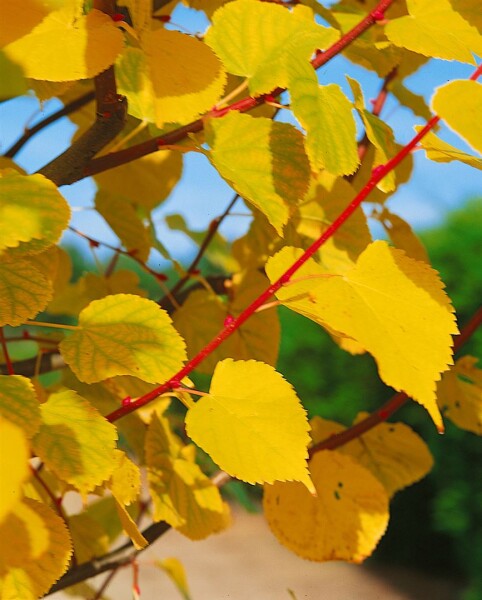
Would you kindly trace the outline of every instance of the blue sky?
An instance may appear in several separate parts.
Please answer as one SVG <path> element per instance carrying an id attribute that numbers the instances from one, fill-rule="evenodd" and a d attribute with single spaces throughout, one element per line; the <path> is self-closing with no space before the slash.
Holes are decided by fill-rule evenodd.
<path id="1" fill-rule="evenodd" d="M 469 198 L 482 194 L 482 172 L 459 163 L 439 164 L 426 159 L 423 150 L 415 154 L 415 168 L 411 181 L 400 188 L 391 198 L 388 205 L 396 213 L 404 217 L 417 229 L 431 227 L 440 223 L 448 212 L 465 202 Z M 192 153 L 185 156 L 185 166 L 183 178 L 170 197 L 154 214 L 162 240 L 176 258 L 181 258 L 194 251 L 194 246 L 183 234 L 172 232 L 162 225 L 162 215 L 182 212 L 190 226 L 198 230 L 204 230 L 211 220 L 223 211 L 232 196 L 232 190 L 218 175 L 203 156 Z M 0 104 L 0 152 L 5 151 L 18 137 L 27 123 L 31 125 L 62 106 L 58 100 L 47 101 L 40 109 L 37 100 L 31 96 Z M 19 164 L 29 172 L 33 172 L 66 148 L 74 127 L 65 117 L 31 140 L 16 157 Z M 116 239 L 100 217 L 87 208 L 92 206 L 95 186 L 89 179 L 62 189 L 62 192 L 76 209 L 73 220 L 75 226 L 104 241 L 116 244 Z M 453 79 L 467 78 L 475 67 L 454 62 L 433 60 L 405 81 L 409 88 L 429 100 L 435 88 Z M 345 77 L 349 75 L 361 82 L 367 100 L 376 96 L 381 82 L 374 74 L 361 67 L 357 67 L 338 56 L 319 71 L 320 83 L 339 83 L 351 98 Z M 413 126 L 424 122 L 410 111 L 399 106 L 395 100 L 389 98 L 381 116 L 393 127 L 398 142 L 405 143 L 414 135 Z M 180 6 L 173 13 L 172 22 L 186 25 L 191 32 L 204 31 L 209 23 L 203 13 Z M 220 231 L 230 239 L 240 236 L 249 224 L 249 219 L 241 215 L 227 218 Z M 470 150 L 463 141 L 443 126 L 439 135 L 447 141 L 463 149 Z M 240 202 L 234 210 L 246 213 Z M 72 242 L 72 233 L 65 238 Z"/>

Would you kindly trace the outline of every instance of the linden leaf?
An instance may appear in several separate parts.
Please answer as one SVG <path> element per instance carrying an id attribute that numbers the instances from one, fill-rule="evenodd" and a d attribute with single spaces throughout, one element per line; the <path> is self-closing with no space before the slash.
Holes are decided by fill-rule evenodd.
<path id="1" fill-rule="evenodd" d="M 470 80 L 453 81 L 436 89 L 431 104 L 432 109 L 444 120 L 447 125 L 465 140 L 477 151 L 482 153 L 482 125 L 480 121 L 480 112 L 482 109 L 482 83 Z"/>
<path id="2" fill-rule="evenodd" d="M 313 496 L 299 482 L 277 483 L 264 487 L 264 514 L 273 533 L 282 544 L 303 558 L 320 562 L 332 560 L 342 560 L 359 564 L 372 553 L 387 527 L 389 516 L 387 493 L 380 482 L 364 467 L 356 463 L 352 458 L 333 451 L 322 451 L 315 454 L 310 462 L 310 472 L 318 496 Z"/>
<path id="3" fill-rule="evenodd" d="M 213 375 L 209 395 L 201 397 L 186 415 L 186 432 L 227 474 L 250 483 L 257 483 L 292 480 L 301 481 L 309 490 L 313 489 L 306 465 L 309 426 L 305 412 L 291 385 L 269 365 L 254 361 L 235 361 L 227 359 L 218 363 Z"/>
<path id="4" fill-rule="evenodd" d="M 25 433 L 19 426 L 0 416 L 0 493 L 0 524 L 16 504 L 22 496 L 22 486 L 28 479 L 30 475 L 29 461 L 30 455 L 30 450 Z M 0 567 L 0 578 L 1 576 L 1 565 Z"/>
<path id="5" fill-rule="evenodd" d="M 289 87 L 291 102 L 291 107 L 295 116 L 306 131 L 306 148 L 313 170 L 318 171 L 324 168 L 334 175 L 348 175 L 355 171 L 359 163 L 356 139 L 356 126 L 353 114 L 353 108 L 339 86 L 334 84 L 319 86 L 316 73 L 308 62 L 303 62 L 291 57 L 288 63 Z"/>
<path id="6" fill-rule="evenodd" d="M 11 375 L 9 376 L 0 376 L 0 415 L 21 428 L 29 439 L 37 432 L 40 424 L 40 410 L 34 387 L 30 379 L 19 375 Z"/>
<path id="7" fill-rule="evenodd" d="M 117 438 L 117 432 L 115 426 L 108 422 L 91 404 L 71 390 L 53 393 L 41 407 L 42 424 L 33 441 L 34 450 L 47 466 L 51 470 L 61 479 L 71 484 L 84 495 L 92 491 L 104 481 L 110 477 L 115 466 L 115 445 Z"/>
<path id="8" fill-rule="evenodd" d="M 248 78 L 250 92 L 254 95 L 270 92 L 277 87 L 287 87 L 286 59 L 293 54 L 300 60 L 308 60 L 316 48 L 325 49 L 339 38 L 339 32 L 333 29 L 323 27 L 315 23 L 312 10 L 302 6 L 296 6 L 292 11 L 288 11 L 283 7 L 251 0 L 240 0 L 230 3 L 216 11 L 213 18 L 213 25 L 206 34 L 206 43 L 214 50 L 230 73 Z"/>
<path id="9" fill-rule="evenodd" d="M 432 132 L 428 132 L 419 143 L 421 147 L 425 150 L 427 158 L 435 162 L 446 163 L 456 160 L 473 167 L 482 170 L 482 158 L 471 155 L 464 152 L 442 140 Z M 422 127 L 417 125 L 414 129 L 418 132 Z"/>
<path id="10" fill-rule="evenodd" d="M 125 505 L 129 505 L 139 496 L 141 483 L 139 467 L 129 459 L 123 451 L 115 450 L 115 467 L 108 485 L 113 495 L 120 504 Z"/>
<path id="11" fill-rule="evenodd" d="M 68 224 L 70 217 L 70 210 L 67 203 L 54 184 L 43 176 L 38 174 L 32 175 L 24 175 L 7 169 L 0 177 L 0 221 L 2 225 L 2 235 L 0 241 L 0 252 L 8 248 L 16 248 L 16 256 L 40 252 L 59 241 L 61 234 Z"/>
<path id="12" fill-rule="evenodd" d="M 155 302 L 129 294 L 116 294 L 90 303 L 79 315 L 79 327 L 59 345 L 63 357 L 80 380 L 87 383 L 94 383 L 116 375 L 131 375 L 153 384 L 166 380 L 180 369 L 186 357 L 184 342 L 173 326 L 170 317 Z"/>
<path id="13" fill-rule="evenodd" d="M 74 15 L 68 7 L 53 11 L 37 26 L 26 35 L 7 45 L 4 50 L 11 59 L 22 67 L 26 76 L 35 79 L 50 81 L 65 81 L 92 78 L 112 65 L 123 46 L 123 35 L 109 16 L 94 8 L 86 15 Z"/>
<path id="14" fill-rule="evenodd" d="M 299 202 L 307 192 L 310 173 L 309 161 L 305 153 L 302 134 L 289 124 L 276 122 L 264 117 L 255 118 L 233 111 L 223 117 L 210 120 L 205 138 L 211 147 L 208 157 L 224 179 L 245 199 L 265 214 L 269 221 L 280 235 L 289 217 L 289 206 Z"/>
<path id="15" fill-rule="evenodd" d="M 32 263 L 28 257 L 24 259 L 14 257 L 5 252 L 1 255 L 0 268 L 0 297 L 2 301 L 0 305 L 0 327 L 4 325 L 18 326 L 28 319 L 32 319 L 47 306 L 52 297 L 52 284 Z"/>
<path id="16" fill-rule="evenodd" d="M 229 508 L 223 501 L 218 489 L 202 471 L 196 463 L 186 459 L 180 441 L 173 435 L 166 418 L 153 414 L 146 438 L 146 460 L 148 468 L 149 488 L 153 503 L 155 521 L 164 520 L 183 534 L 194 540 L 202 539 L 227 527 L 229 520 Z"/>
<path id="17" fill-rule="evenodd" d="M 151 248 L 151 244 L 149 231 L 138 215 L 132 203 L 124 196 L 114 195 L 105 191 L 101 190 L 96 193 L 95 202 L 96 210 L 101 214 L 118 237 L 125 248 L 138 259 L 143 262 L 147 261 Z"/>
<path id="18" fill-rule="evenodd" d="M 411 428 L 402 423 L 380 423 L 362 435 L 340 447 L 338 451 L 353 457 L 359 464 L 367 468 L 382 483 L 390 498 L 399 490 L 411 485 L 426 476 L 433 466 L 433 458 L 428 447 L 421 437 L 414 432 Z M 312 431 L 312 437 L 315 444 L 328 438 L 327 431 L 331 431 L 331 434 L 343 431 L 344 427 L 338 424 L 339 428 L 335 431 L 331 422 L 324 424 L 325 420 L 315 416 L 311 421 Z M 360 413 L 353 422 L 355 424 L 367 417 L 369 413 Z"/>
<path id="19" fill-rule="evenodd" d="M 435 398 L 436 381 L 452 362 L 452 336 L 458 332 L 451 304 L 437 273 L 427 264 L 408 258 L 403 251 L 391 248 L 381 240 L 369 245 L 359 258 L 353 269 L 342 274 L 329 273 L 311 259 L 298 270 L 292 282 L 278 291 L 276 295 L 286 306 L 331 329 L 355 340 L 376 358 L 381 379 L 388 385 L 405 392 L 427 409 L 439 430 L 444 429 Z M 271 281 L 275 281 L 301 254 L 300 250 L 286 247 L 266 264 L 266 271 Z"/>
<path id="20" fill-rule="evenodd" d="M 175 31 L 157 29 L 146 33 L 142 38 L 142 46 L 146 54 L 152 89 L 156 126 L 161 127 L 166 123 L 184 123 L 194 119 L 213 107 L 222 94 L 226 81 L 226 74 L 218 58 L 207 45 L 191 36 Z"/>
<path id="21" fill-rule="evenodd" d="M 449 0 L 439 0 L 435 3 L 431 0 L 407 0 L 409 15 L 390 20 L 384 29 L 389 40 L 394 44 L 427 56 L 449 60 L 456 60 L 467 63 L 476 64 L 472 53 L 482 54 L 482 37 L 475 27 L 471 26 L 458 12 L 454 11 Z"/>
<path id="22" fill-rule="evenodd" d="M 477 359 L 470 356 L 464 356 L 458 360 L 453 368 L 442 376 L 442 380 L 438 383 L 437 399 L 439 406 L 443 413 L 447 417 L 458 427 L 482 436 L 482 370 L 476 368 Z"/>
<path id="23" fill-rule="evenodd" d="M 44 504 L 31 499 L 26 498 L 18 503 L 0 526 L 0 539 L 12 541 L 0 545 L 0 597 L 7 599 L 37 600 L 45 594 L 67 569 L 72 551 L 71 543 L 68 531 L 63 521 L 54 511 Z"/>
<path id="24" fill-rule="evenodd" d="M 145 548 L 149 543 L 144 537 L 139 530 L 135 522 L 129 514 L 123 504 L 119 503 L 115 498 L 115 503 L 118 515 L 122 525 L 124 532 L 129 536 L 133 543 L 134 547 L 138 550 Z"/>

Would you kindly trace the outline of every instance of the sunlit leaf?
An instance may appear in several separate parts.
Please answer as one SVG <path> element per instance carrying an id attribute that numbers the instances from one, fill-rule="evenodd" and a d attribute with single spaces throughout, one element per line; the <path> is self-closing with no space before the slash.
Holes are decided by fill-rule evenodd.
<path id="1" fill-rule="evenodd" d="M 82 494 L 86 494 L 110 477 L 115 467 L 115 445 L 117 434 L 115 426 L 108 422 L 92 405 L 71 390 L 53 393 L 46 402 L 41 405 L 42 424 L 33 441 L 34 449 L 49 469 L 56 473 L 58 477 L 76 487 Z"/>
<path id="2" fill-rule="evenodd" d="M 12 170 L 4 171 L 0 179 L 0 221 L 2 225 L 2 235 L 0 239 L 0 252 L 7 248 L 16 248 L 16 256 L 33 253 L 40 252 L 58 241 L 63 230 L 67 227 L 70 217 L 70 210 L 67 203 L 54 184 L 42 175 L 22 175 Z"/>
<path id="3" fill-rule="evenodd" d="M 141 483 L 140 478 L 140 471 L 138 466 L 133 462 L 129 458 L 124 452 L 117 450 L 115 453 L 115 467 L 110 480 L 108 486 L 116 500 L 123 505 L 129 505 L 139 496 Z"/>
<path id="4" fill-rule="evenodd" d="M 138 528 L 135 522 L 129 514 L 126 509 L 124 505 L 120 503 L 116 500 L 115 502 L 118 515 L 122 525 L 124 532 L 129 536 L 133 543 L 134 547 L 138 550 L 145 548 L 148 544 L 148 542 L 141 533 Z"/>
<path id="5" fill-rule="evenodd" d="M 332 560 L 341 560 L 358 563 L 370 556 L 387 527 L 389 515 L 387 494 L 381 483 L 364 467 L 358 464 L 350 457 L 331 451 L 322 451 L 315 454 L 310 462 L 310 472 L 318 496 L 313 496 L 298 482 L 283 483 L 277 482 L 273 485 L 266 485 L 264 491 L 264 513 L 270 527 L 274 534 L 282 544 L 303 558 L 321 562 Z"/>
<path id="6" fill-rule="evenodd" d="M 117 375 L 131 375 L 152 383 L 161 382 L 167 379 L 180 369 L 186 356 L 184 342 L 172 325 L 172 321 L 164 310 L 152 301 L 127 294 L 116 294 L 93 302 L 79 314 L 79 328 L 60 344 L 61 354 L 79 379 L 87 383 L 93 383 Z"/>
<path id="7" fill-rule="evenodd" d="M 23 499 L 0 525 L 0 539 L 11 541 L 0 545 L 0 598 L 10 599 L 36 600 L 45 594 L 67 569 L 72 549 L 68 532 L 63 520 L 44 504 L 30 499 Z"/>
<path id="8" fill-rule="evenodd" d="M 123 45 L 123 35 L 109 16 L 98 10 L 92 10 L 86 15 L 73 15 L 71 10 L 67 7 L 52 12 L 38 25 L 24 36 L 5 47 L 5 53 L 22 67 L 27 77 L 50 81 L 62 81 L 84 79 L 93 77 L 113 64 L 117 55 L 121 52 Z"/>
<path id="9" fill-rule="evenodd" d="M 454 11 L 449 0 L 438 0 L 434 3 L 430 0 L 407 0 L 407 5 L 410 15 L 391 20 L 385 27 L 386 36 L 395 44 L 426 56 L 475 64 L 473 53 L 482 54 L 482 37 L 475 27 L 471 26 L 458 12 Z"/>
<path id="10" fill-rule="evenodd" d="M 477 157 L 466 153 L 451 145 L 441 139 L 430 131 L 420 142 L 421 147 L 425 150 L 427 158 L 436 162 L 445 163 L 451 162 L 456 160 L 480 170 L 482 170 L 482 158 Z M 416 126 L 415 128 L 417 132 L 421 129 L 421 126 Z"/>
<path id="11" fill-rule="evenodd" d="M 289 124 L 274 122 L 266 118 L 254 118 L 248 115 L 232 112 L 223 117 L 210 120 L 206 136 L 211 149 L 209 158 L 221 175 L 241 196 L 263 212 L 280 235 L 289 217 L 289 207 L 302 199 L 308 188 L 310 169 L 308 159 L 305 153 L 302 134 Z"/>
<path id="12" fill-rule="evenodd" d="M 186 429 L 188 434 L 221 468 L 234 477 L 252 483 L 294 480 L 302 482 L 312 491 L 312 487 L 306 464 L 309 427 L 304 410 L 290 384 L 270 366 L 256 361 L 235 361 L 228 359 L 218 363 L 213 375 L 209 395 L 201 397 L 188 412 L 186 418 Z"/>
<path id="13" fill-rule="evenodd" d="M 198 465 L 185 457 L 181 443 L 173 434 L 165 417 L 159 417 L 154 414 L 146 437 L 146 458 L 148 469 L 149 486 L 154 508 L 154 520 L 159 521 L 164 520 L 192 540 L 202 539 L 227 527 L 229 520 L 229 509 L 222 499 L 218 489 L 201 470 Z"/>
<path id="14" fill-rule="evenodd" d="M 0 376 L 0 415 L 12 423 L 20 427 L 29 439 L 36 433 L 40 424 L 40 410 L 34 387 L 30 379 L 17 375 L 11 375 L 9 376 Z"/>
<path id="15" fill-rule="evenodd" d="M 248 78 L 250 92 L 255 95 L 270 92 L 278 86 L 286 87 L 288 82 L 285 63 L 287 57 L 294 54 L 299 60 L 308 60 L 316 48 L 324 49 L 338 39 L 339 34 L 336 30 L 318 25 L 314 21 L 312 11 L 306 7 L 297 6 L 291 11 L 274 4 L 262 3 L 252 0 L 240 0 L 228 4 L 217 11 L 213 18 L 213 25 L 206 34 L 206 43 L 214 50 L 230 73 Z"/>
<path id="16" fill-rule="evenodd" d="M 460 428 L 482 436 L 482 371 L 476 367 L 477 359 L 471 356 L 464 356 L 456 362 L 455 366 L 442 377 L 437 389 L 437 398 L 438 404 L 444 415 Z"/>
<path id="17" fill-rule="evenodd" d="M 360 256 L 354 268 L 341 274 L 329 273 L 311 259 L 298 270 L 293 282 L 279 290 L 276 295 L 286 306 L 356 341 L 376 358 L 381 379 L 396 389 L 404 391 L 427 409 L 439 430 L 443 429 L 442 420 L 435 399 L 436 382 L 452 362 L 452 335 L 458 333 L 452 307 L 437 273 L 426 264 L 409 258 L 402 251 L 391 248 L 382 240 L 371 244 Z M 301 250 L 285 248 L 268 262 L 266 270 L 271 281 L 276 280 L 301 254 Z"/>
<path id="18" fill-rule="evenodd" d="M 390 212 L 385 207 L 382 212 L 375 215 L 383 226 L 393 244 L 398 248 L 404 251 L 411 258 L 417 260 L 426 262 L 430 265 L 430 261 L 426 250 L 421 241 L 416 235 L 410 225 L 398 215 Z"/>
<path id="19" fill-rule="evenodd" d="M 464 139 L 477 151 L 482 153 L 482 124 L 479 118 L 482 105 L 482 83 L 470 80 L 459 80 L 450 82 L 443 86 L 437 88 L 431 102 L 432 109 L 444 120 L 447 125 Z"/>
<path id="20" fill-rule="evenodd" d="M 0 528 L 3 520 L 22 497 L 22 486 L 30 475 L 30 470 L 28 461 L 30 457 L 30 451 L 25 433 L 20 427 L 0 415 L 0 487 L 1 491 L 0 496 Z"/>

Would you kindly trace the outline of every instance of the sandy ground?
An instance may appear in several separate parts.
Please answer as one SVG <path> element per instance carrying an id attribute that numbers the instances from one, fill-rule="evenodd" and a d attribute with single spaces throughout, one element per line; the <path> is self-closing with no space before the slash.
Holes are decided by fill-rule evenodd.
<path id="1" fill-rule="evenodd" d="M 153 559 L 176 557 L 182 562 L 186 570 L 192 600 L 420 600 L 457 600 L 459 590 L 451 582 L 433 580 L 411 571 L 399 569 L 376 569 L 342 563 L 330 563 L 318 564 L 300 559 L 282 547 L 272 535 L 262 516 L 249 514 L 236 509 L 233 516 L 233 526 L 227 531 L 200 542 L 192 542 L 172 530 L 139 557 L 139 578 L 141 593 L 140 600 L 183 600 L 181 596 L 167 576 L 152 565 Z M 110 585 L 106 595 L 113 600 L 132 600 L 132 569 L 128 567 L 119 572 Z M 60 592 L 48 597 L 54 600 L 64 600 L 72 597 Z M 105 574 L 90 582 L 97 588 L 105 579 Z"/>

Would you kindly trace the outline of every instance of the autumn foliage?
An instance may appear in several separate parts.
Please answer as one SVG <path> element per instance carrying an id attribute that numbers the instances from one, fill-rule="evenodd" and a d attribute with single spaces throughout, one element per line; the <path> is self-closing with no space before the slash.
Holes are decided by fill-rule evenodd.
<path id="1" fill-rule="evenodd" d="M 409 398 L 423 406 L 441 433 L 445 418 L 474 433 L 482 433 L 482 376 L 473 356 L 453 357 L 482 320 L 480 310 L 459 335 L 456 317 L 443 283 L 409 225 L 386 207 L 385 200 L 411 176 L 411 151 L 421 148 L 433 162 L 460 161 L 482 170 L 482 83 L 474 55 L 482 56 L 482 23 L 479 0 L 341 0 L 328 9 L 315 1 L 188 0 L 187 5 L 205 12 L 212 23 L 204 35 L 193 35 L 169 22 L 177 1 L 112 0 L 1 0 L 0 98 L 5 101 L 29 93 L 41 101 L 59 96 L 64 108 L 28 129 L 0 160 L 0 356 L 3 364 L 0 379 L 0 539 L 12 541 L 0 550 L 0 598 L 34 599 L 130 562 L 171 527 L 195 541 L 229 527 L 229 506 L 222 497 L 222 485 L 232 478 L 264 486 L 264 514 L 276 538 L 298 555 L 314 561 L 343 560 L 359 563 L 371 555 L 387 527 L 391 496 L 427 475 L 434 461 L 423 439 L 403 423 L 386 422 Z M 276 309 L 281 305 L 317 323 L 331 335 L 334 343 L 353 355 L 368 353 L 376 360 L 380 379 L 398 393 L 372 414 L 360 414 L 351 427 L 317 417 L 308 422 L 302 399 L 276 368 L 281 332 Z M 234 190 L 225 210 L 202 235 L 190 231 L 180 215 L 167 217 L 169 226 L 192 236 L 200 250 L 189 266 L 175 261 L 157 233 L 151 214 L 171 193 L 182 175 L 182 154 L 198 152 Z M 26 174 L 14 161 L 20 149 L 51 122 L 66 115 L 79 127 L 69 148 L 34 174 Z M 59 189 L 91 175 L 96 179 L 95 209 L 119 238 L 119 246 L 111 246 L 72 226 L 70 206 Z M 430 107 L 403 82 L 432 57 L 474 64 L 471 78 L 449 82 L 433 91 Z M 316 71 L 340 54 L 379 75 L 381 92 L 371 105 L 358 81 L 348 77 L 348 95 L 335 83 L 319 83 Z M 72 261 L 58 241 L 68 227 L 93 248 L 105 245 L 112 255 L 102 270 L 71 281 Z M 427 122 L 415 129 L 411 141 L 401 147 L 381 115 L 388 94 Z M 253 217 L 248 232 L 229 244 L 219 235 L 218 227 L 241 199 Z M 473 149 L 471 154 L 449 144 L 436 134 L 441 119 Z M 157 285 L 158 297 L 149 299 L 130 265 L 142 268 Z M 372 240 L 367 214 L 385 227 L 389 241 Z M 71 515 L 63 498 L 75 492 L 84 500 L 83 511 Z M 173 265 L 171 278 L 158 271 L 152 257 L 159 254 Z M 196 389 L 191 374 L 208 375 L 208 389 Z M 16 358 L 15 347 L 29 340 L 30 357 Z M 187 596 L 176 564 L 167 569 Z M 146 473 L 146 489 L 141 489 L 141 472 Z M 140 517 L 152 523 L 140 530 Z"/>

